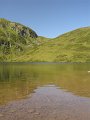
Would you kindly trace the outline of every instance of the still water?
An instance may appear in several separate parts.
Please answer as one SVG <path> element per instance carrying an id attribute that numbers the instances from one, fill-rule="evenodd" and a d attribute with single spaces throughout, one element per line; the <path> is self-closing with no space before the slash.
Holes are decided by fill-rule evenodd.
<path id="1" fill-rule="evenodd" d="M 10 63 L 8 64 L 0 64 L 0 112 L 1 116 L 0 120 L 10 120 L 8 119 L 19 120 L 30 120 L 65 120 L 90 120 L 90 73 L 87 71 L 90 71 L 90 64 L 61 64 L 51 63 L 53 64 L 46 63 L 48 64 L 42 63 L 34 63 L 30 64 L 28 63 L 22 64 L 18 63 L 14 64 Z"/>

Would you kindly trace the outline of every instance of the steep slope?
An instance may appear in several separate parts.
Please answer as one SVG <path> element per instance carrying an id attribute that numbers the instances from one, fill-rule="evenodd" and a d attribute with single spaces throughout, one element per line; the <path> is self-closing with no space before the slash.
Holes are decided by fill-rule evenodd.
<path id="1" fill-rule="evenodd" d="M 28 51 L 25 56 L 24 56 L 20 57 L 18 60 L 22 61 L 26 59 L 26 61 L 40 61 L 57 62 L 90 62 L 90 27 L 85 27 L 87 28 L 82 28 L 69 32 L 58 37 L 48 41 L 48 42 L 45 43 L 39 46 L 34 50 L 32 48 L 32 51 Z M 27 56 L 28 54 L 28 57 L 26 57 Z"/>
<path id="2" fill-rule="evenodd" d="M 21 24 L 14 22 L 9 21 L 5 19 L 0 19 L 0 61 L 10 61 L 14 58 L 15 58 L 20 55 L 24 54 L 25 52 L 26 51 L 31 48 L 35 47 L 37 45 L 41 44 L 41 40 L 40 42 L 38 38 L 37 40 L 38 35 L 31 29 Z"/>

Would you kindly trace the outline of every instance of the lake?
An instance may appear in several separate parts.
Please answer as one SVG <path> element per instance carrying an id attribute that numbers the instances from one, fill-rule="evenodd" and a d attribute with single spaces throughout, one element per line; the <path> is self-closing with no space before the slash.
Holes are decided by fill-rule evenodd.
<path id="1" fill-rule="evenodd" d="M 80 64 L 82 63 L 78 64 L 72 63 L 74 64 L 66 63 L 62 63 L 64 64 L 58 63 L 2 63 L 4 64 L 0 64 L 0 120 L 90 120 L 90 68 L 90 64 L 88 63 Z"/>

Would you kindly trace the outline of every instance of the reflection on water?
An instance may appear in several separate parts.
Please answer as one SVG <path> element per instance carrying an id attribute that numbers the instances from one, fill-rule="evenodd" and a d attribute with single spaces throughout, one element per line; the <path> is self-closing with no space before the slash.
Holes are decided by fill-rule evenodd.
<path id="1" fill-rule="evenodd" d="M 63 89 L 68 92 L 72 92 L 74 94 L 78 96 L 89 97 L 90 97 L 90 73 L 87 72 L 90 70 L 90 64 L 18 64 L 12 64 L 8 63 L 10 64 L 0 64 L 0 104 L 3 104 L 13 100 L 24 98 L 34 92 L 36 88 L 47 85 L 54 85 L 60 88 L 61 89 Z"/>

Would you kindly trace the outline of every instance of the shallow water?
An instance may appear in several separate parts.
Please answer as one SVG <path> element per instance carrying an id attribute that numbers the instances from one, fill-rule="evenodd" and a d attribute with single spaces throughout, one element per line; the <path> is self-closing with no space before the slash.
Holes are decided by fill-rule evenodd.
<path id="1" fill-rule="evenodd" d="M 50 64 L 40 64 L 34 63 L 36 64 L 32 64 L 26 63 L 28 64 L 18 64 L 20 63 L 14 64 L 9 64 L 0 64 L 0 120 L 29 120 L 27 119 L 34 120 L 90 120 L 90 73 L 87 71 L 90 71 L 90 64 L 54 64 L 56 63 Z"/>

